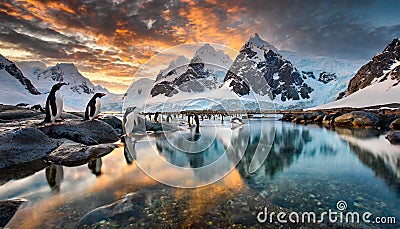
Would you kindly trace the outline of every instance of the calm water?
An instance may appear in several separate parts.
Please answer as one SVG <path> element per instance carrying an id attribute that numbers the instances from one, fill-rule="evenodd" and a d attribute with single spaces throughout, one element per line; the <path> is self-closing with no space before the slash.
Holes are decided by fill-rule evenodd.
<path id="1" fill-rule="evenodd" d="M 232 185 L 232 182 L 223 182 L 228 179 L 234 183 L 240 183 L 242 189 L 249 188 L 269 199 L 272 203 L 294 211 L 311 211 L 322 212 L 331 209 L 336 210 L 336 204 L 340 199 L 347 202 L 347 210 L 362 212 L 369 211 L 375 216 L 394 216 L 400 221 L 400 146 L 391 145 L 382 134 L 372 130 L 355 130 L 341 129 L 331 130 L 313 125 L 305 126 L 271 120 L 254 120 L 232 130 L 230 123 L 218 121 L 202 121 L 199 135 L 190 130 L 171 133 L 137 137 L 137 143 L 129 146 L 128 152 L 122 146 L 110 154 L 87 165 L 76 167 L 65 167 L 53 165 L 22 179 L 8 181 L 0 187 L 0 199 L 20 197 L 29 200 L 15 216 L 8 226 L 15 228 L 22 227 L 33 228 L 38 227 L 73 226 L 79 218 L 92 209 L 113 202 L 125 194 L 149 187 L 161 188 L 158 182 L 146 175 L 141 169 L 155 177 L 174 185 L 191 184 L 204 185 L 221 177 L 226 176 L 217 185 Z M 254 173 L 249 173 L 249 168 L 252 161 L 260 168 Z M 186 174 L 178 174 L 174 166 L 186 168 Z M 265 161 L 263 159 L 267 155 L 254 152 L 263 152 L 271 147 L 272 139 L 273 145 Z M 196 170 L 205 166 L 209 166 L 208 171 Z M 132 163 L 133 157 L 137 159 L 138 164 Z M 189 154 L 184 151 L 197 152 Z"/>

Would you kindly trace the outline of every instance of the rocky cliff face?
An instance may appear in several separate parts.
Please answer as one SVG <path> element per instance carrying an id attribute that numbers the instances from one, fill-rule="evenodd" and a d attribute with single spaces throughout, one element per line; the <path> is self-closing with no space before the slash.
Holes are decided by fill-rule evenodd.
<path id="1" fill-rule="evenodd" d="M 248 40 L 241 49 L 239 54 L 235 60 L 224 80 L 228 82 L 233 91 L 242 96 L 250 93 L 250 88 L 255 93 L 263 96 L 267 95 L 273 100 L 278 99 L 282 101 L 309 99 L 310 93 L 314 90 L 303 80 L 309 77 L 315 77 L 312 73 L 309 75 L 305 74 L 301 75 L 293 65 L 287 60 L 282 57 L 273 46 L 264 41 L 256 34 Z"/>
<path id="2" fill-rule="evenodd" d="M 385 74 L 389 76 L 393 79 L 400 80 L 400 66 L 397 64 L 400 60 L 400 40 L 397 38 L 392 41 L 383 51 L 383 52 L 376 55 L 366 65 L 362 66 L 355 76 L 350 80 L 347 91 L 346 95 L 354 94 L 353 93 L 370 85 L 376 79 L 381 77 Z M 381 82 L 387 79 L 387 77 L 383 77 L 382 79 L 379 79 Z M 391 74 L 387 74 L 390 70 Z"/>
<path id="3" fill-rule="evenodd" d="M 193 57 L 190 61 L 183 57 L 179 57 L 173 61 L 171 63 L 167 69 L 161 71 L 158 75 L 155 83 L 150 93 L 152 97 L 159 95 L 164 95 L 168 97 L 172 97 L 180 92 L 197 93 L 203 92 L 207 90 L 213 90 L 218 88 L 222 84 L 222 80 L 219 80 L 220 75 L 225 75 L 227 70 L 232 63 L 232 61 L 229 56 L 220 51 L 215 50 L 212 46 L 206 44 L 198 49 Z"/>
<path id="4" fill-rule="evenodd" d="M 29 92 L 30 93 L 34 95 L 39 95 L 41 94 L 33 85 L 30 80 L 26 78 L 18 67 L 12 62 L 7 59 L 1 55 L 0 56 L 0 70 L 3 69 L 8 72 L 11 76 L 15 77 L 21 84 L 25 86 L 25 87 Z"/>

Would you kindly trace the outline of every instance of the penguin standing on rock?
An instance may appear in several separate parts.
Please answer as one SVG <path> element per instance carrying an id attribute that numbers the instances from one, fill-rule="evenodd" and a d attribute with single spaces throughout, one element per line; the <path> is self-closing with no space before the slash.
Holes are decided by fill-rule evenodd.
<path id="1" fill-rule="evenodd" d="M 63 108 L 63 98 L 59 90 L 63 85 L 66 85 L 66 83 L 58 83 L 54 85 L 53 86 L 47 98 L 46 103 L 46 108 L 45 106 L 46 113 L 45 122 L 50 122 L 54 125 L 57 118 L 58 119 L 61 115 Z"/>
<path id="2" fill-rule="evenodd" d="M 101 98 L 107 94 L 103 93 L 96 93 L 91 99 L 88 103 L 86 107 L 85 116 L 85 120 L 89 120 L 91 121 L 95 118 L 96 118 L 100 111 L 102 103 L 101 102 Z"/>

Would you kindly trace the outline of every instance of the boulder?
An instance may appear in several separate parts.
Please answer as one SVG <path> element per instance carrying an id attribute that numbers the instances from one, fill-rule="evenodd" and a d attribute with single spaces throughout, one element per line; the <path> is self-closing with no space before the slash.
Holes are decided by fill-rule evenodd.
<path id="1" fill-rule="evenodd" d="M 8 166 L 5 168 L 0 169 L 0 185 L 4 184 L 10 180 L 15 180 L 24 178 L 29 176 L 37 172 L 42 170 L 47 167 L 47 165 L 44 161 L 43 159 L 37 159 L 37 160 L 26 162 Z"/>
<path id="2" fill-rule="evenodd" d="M 7 120 L 24 119 L 34 117 L 42 114 L 43 113 L 33 110 L 27 109 L 22 107 L 10 106 L 4 105 L 0 105 L 0 120 Z"/>
<path id="3" fill-rule="evenodd" d="M 378 114 L 378 116 L 380 120 L 378 124 L 381 128 L 386 129 L 390 128 L 391 123 L 398 118 L 395 114 L 385 114 L 382 113 Z"/>
<path id="4" fill-rule="evenodd" d="M 386 139 L 388 139 L 390 143 L 395 144 L 400 144 L 400 132 L 390 132 L 386 135 Z"/>
<path id="5" fill-rule="evenodd" d="M 294 123 L 298 123 L 305 122 L 306 119 L 304 115 L 300 115 L 296 117 L 291 121 Z"/>
<path id="6" fill-rule="evenodd" d="M 340 126 L 357 126 L 361 127 L 368 126 L 376 126 L 379 122 L 379 118 L 374 114 L 370 112 L 360 111 L 352 111 L 352 112 L 344 114 L 334 119 L 335 125 Z"/>
<path id="7" fill-rule="evenodd" d="M 58 141 L 50 138 L 40 131 L 34 128 L 25 128 L 27 129 L 18 130 L 10 132 L 0 135 L 0 169 L 4 168 L 9 166 L 32 161 L 43 158 L 46 156 L 59 145 Z"/>
<path id="8" fill-rule="evenodd" d="M 53 164 L 57 164 L 67 166 L 77 166 L 85 164 L 89 162 L 90 160 L 104 156 L 108 154 L 113 151 L 116 147 L 112 144 L 103 144 L 92 146 L 86 146 L 86 145 L 66 140 L 62 145 L 52 152 L 46 157 L 46 161 Z"/>
<path id="9" fill-rule="evenodd" d="M 343 115 L 343 112 L 339 111 L 336 112 L 331 114 L 329 114 L 325 115 L 323 119 L 322 123 L 326 125 L 333 125 L 336 117 Z"/>
<path id="10" fill-rule="evenodd" d="M 400 130 L 400 118 L 396 119 L 392 122 L 390 124 L 389 128 L 397 130 Z"/>
<path id="11" fill-rule="evenodd" d="M 82 217 L 79 222 L 77 226 L 79 228 L 86 228 L 92 225 L 97 224 L 102 221 L 113 220 L 117 220 L 121 221 L 130 219 L 134 218 L 139 219 L 143 216 L 143 210 L 147 196 L 145 192 L 137 191 L 139 192 L 131 193 L 126 195 L 121 199 L 113 203 L 95 209 L 91 211 Z"/>
<path id="12" fill-rule="evenodd" d="M 293 117 L 293 115 L 291 114 L 283 114 L 282 118 L 279 120 L 284 121 L 288 121 L 288 122 L 292 121 Z"/>
<path id="13" fill-rule="evenodd" d="M 323 120 L 325 116 L 325 114 L 319 114 L 321 115 L 317 115 L 314 119 L 313 121 L 316 123 L 322 123 Z"/>
<path id="14" fill-rule="evenodd" d="M 73 121 L 63 123 L 59 125 L 53 125 L 41 127 L 40 130 L 49 136 L 53 138 L 66 138 L 75 142 L 81 143 L 87 145 L 94 145 L 106 143 L 112 143 L 119 140 L 119 135 L 112 126 L 102 121 L 95 120 L 93 121 L 85 121 L 71 120 Z"/>
<path id="15" fill-rule="evenodd" d="M 122 122 L 121 120 L 114 116 L 107 116 L 102 118 L 101 117 L 101 121 L 105 122 L 112 126 L 115 129 L 120 132 L 122 132 Z"/>
<path id="16" fill-rule="evenodd" d="M 8 200 L 1 200 L 0 203 L 1 214 L 0 215 L 0 228 L 1 228 L 5 227 L 15 214 L 19 208 L 26 200 L 22 199 L 12 199 Z"/>

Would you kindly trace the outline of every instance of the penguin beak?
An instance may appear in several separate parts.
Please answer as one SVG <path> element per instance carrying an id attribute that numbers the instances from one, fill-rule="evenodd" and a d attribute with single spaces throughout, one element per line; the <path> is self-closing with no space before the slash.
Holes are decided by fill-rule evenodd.
<path id="1" fill-rule="evenodd" d="M 106 95 L 105 93 L 101 93 L 102 98 L 103 96 L 107 96 Z"/>

